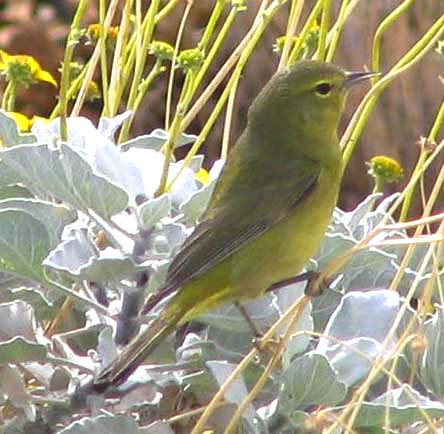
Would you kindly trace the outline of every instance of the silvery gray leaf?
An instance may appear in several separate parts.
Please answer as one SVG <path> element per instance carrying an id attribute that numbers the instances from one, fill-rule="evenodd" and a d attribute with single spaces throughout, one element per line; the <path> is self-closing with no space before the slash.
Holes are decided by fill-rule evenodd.
<path id="1" fill-rule="evenodd" d="M 65 226 L 71 223 L 77 218 L 77 214 L 72 210 L 63 205 L 35 199 L 27 198 L 18 198 L 16 199 L 7 199 L 0 201 L 0 210 L 7 209 L 14 209 L 26 212 L 45 225 L 51 238 L 51 246 L 54 246 L 60 239 L 63 230 Z"/>
<path id="2" fill-rule="evenodd" d="M 283 364 L 288 365 L 295 354 L 303 352 L 307 347 L 311 339 L 310 332 L 312 332 L 314 326 L 311 312 L 312 308 L 310 301 L 300 313 L 297 321 L 293 325 L 291 332 L 293 336 L 288 342 L 283 357 Z M 275 292 L 275 301 L 281 317 L 298 299 L 304 296 L 304 293 L 306 282 L 301 282 L 290 285 L 281 288 Z M 287 325 L 283 325 L 279 330 L 282 335 L 287 329 Z M 297 332 L 300 336 L 294 336 Z M 299 334 L 304 332 L 308 334 Z"/>
<path id="3" fill-rule="evenodd" d="M 383 290 L 375 290 L 366 292 L 354 291 L 347 294 L 343 297 L 338 307 L 331 317 L 324 332 L 325 337 L 321 337 L 315 351 L 326 356 L 335 370 L 340 374 L 341 381 L 348 385 L 354 384 L 366 375 L 371 367 L 372 362 L 377 358 L 389 356 L 397 338 L 396 333 L 389 341 L 385 342 L 400 308 L 399 294 L 395 291 Z M 387 345 L 383 349 L 382 344 Z"/>
<path id="4" fill-rule="evenodd" d="M 200 154 L 199 154 L 192 157 L 188 165 L 188 166 L 194 173 L 198 173 L 199 171 L 202 167 L 205 157 L 204 155 Z M 182 163 L 182 161 L 179 161 L 179 163 Z"/>
<path id="5" fill-rule="evenodd" d="M 296 409 L 303 409 L 314 405 L 321 406 L 333 405 L 341 403 L 345 399 L 347 392 L 347 387 L 339 379 L 325 356 L 313 353 L 307 353 L 293 361 L 283 373 L 281 378 L 282 384 L 282 388 L 279 397 L 279 407 L 281 412 L 290 413 Z"/>
<path id="6" fill-rule="evenodd" d="M 178 209 L 180 209 L 180 206 L 192 196 L 195 192 L 199 190 L 199 187 L 194 174 L 192 170 L 188 167 L 185 167 L 178 178 L 174 182 L 169 192 L 170 192 L 172 201 L 172 205 Z M 175 163 L 170 166 L 168 181 L 172 181 L 181 168 L 181 163 Z"/>
<path id="7" fill-rule="evenodd" d="M 51 301 L 47 299 L 41 289 L 20 287 L 18 288 L 6 288 L 0 290 L 0 303 L 4 303 L 17 301 L 21 301 L 33 307 L 34 314 L 38 320 L 49 320 L 53 318 L 56 311 L 57 311 L 57 307 L 53 305 Z"/>
<path id="8" fill-rule="evenodd" d="M 102 117 L 100 118 L 97 130 L 98 130 L 99 134 L 112 140 L 114 138 L 114 134 L 131 115 L 131 111 L 128 110 L 124 112 L 113 117 Z"/>
<path id="9" fill-rule="evenodd" d="M 162 129 L 154 129 L 151 133 L 147 135 L 143 135 L 136 138 L 123 143 L 120 147 L 124 150 L 135 147 L 150 149 L 158 151 L 166 142 L 169 136 L 168 132 Z M 196 140 L 197 136 L 191 134 L 181 133 L 178 137 L 175 144 L 176 148 L 184 145 L 192 143 Z"/>
<path id="10" fill-rule="evenodd" d="M 81 268 L 89 265 L 94 257 L 98 256 L 99 252 L 97 248 L 88 237 L 86 229 L 82 230 L 72 230 L 66 238 L 55 248 L 50 252 L 43 262 L 44 266 L 49 267 L 55 270 L 67 272 L 73 275 L 80 275 Z"/>
<path id="11" fill-rule="evenodd" d="M 215 185 L 216 181 L 212 181 L 210 184 L 206 185 L 199 190 L 194 192 L 189 198 L 180 205 L 179 210 L 194 223 L 198 222 L 199 219 L 207 208 L 209 201 L 214 190 Z"/>
<path id="12" fill-rule="evenodd" d="M 338 340 L 345 341 L 355 338 L 364 337 L 372 338 L 381 343 L 386 339 L 387 335 L 400 308 L 400 299 L 399 295 L 396 291 L 386 290 L 373 290 L 368 292 L 354 291 L 346 294 L 342 299 L 327 325 L 324 333 L 328 336 L 332 337 Z M 322 337 L 317 347 L 317 351 L 321 352 L 335 344 L 327 337 Z"/>
<path id="13" fill-rule="evenodd" d="M 26 418 L 30 421 L 34 421 L 36 417 L 36 410 L 32 402 L 32 398 L 30 393 L 27 389 L 26 385 L 17 366 L 6 364 L 1 366 L 0 367 L 0 392 L 8 397 L 9 402 L 15 407 L 20 408 L 24 411 Z"/>
<path id="14" fill-rule="evenodd" d="M 370 402 L 365 402 L 361 403 L 353 423 L 353 428 L 374 427 L 383 427 L 388 419 L 392 427 L 406 425 L 411 425 L 417 422 L 426 420 L 426 415 L 431 419 L 444 418 L 444 406 L 441 402 L 432 400 L 427 397 L 422 395 L 407 384 L 402 384 L 400 388 L 392 389 Z M 334 409 L 338 412 L 344 410 L 344 407 L 338 407 Z"/>
<path id="15" fill-rule="evenodd" d="M 18 145 L 24 144 L 35 143 L 37 139 L 34 134 L 26 133 L 24 134 L 20 132 L 16 123 L 13 118 L 4 111 L 0 109 L 0 139 L 4 146 L 12 147 Z"/>
<path id="16" fill-rule="evenodd" d="M 237 377 L 226 390 L 224 397 L 226 401 L 239 405 L 247 395 L 248 391 L 242 377 Z M 211 372 L 218 384 L 222 386 L 227 379 L 237 366 L 226 362 L 214 361 L 209 361 L 205 364 Z M 243 416 L 252 423 L 257 416 L 254 406 L 251 403 L 244 409 Z"/>
<path id="17" fill-rule="evenodd" d="M 94 172 L 90 165 L 72 148 L 64 144 L 61 145 L 61 150 L 51 150 L 45 144 L 17 146 L 0 152 L 0 159 L 16 172 L 22 182 L 29 187 L 34 188 L 38 186 L 39 191 L 43 191 L 47 194 L 79 210 L 86 212 L 91 209 L 101 216 L 107 218 L 121 211 L 127 206 L 128 196 L 122 189 Z"/>
<path id="18" fill-rule="evenodd" d="M 354 210 L 347 212 L 342 215 L 342 220 L 350 230 L 353 233 L 361 221 L 366 215 L 374 210 L 377 200 L 382 197 L 382 193 L 375 193 L 366 197 L 363 201 L 358 204 Z"/>
<path id="19" fill-rule="evenodd" d="M 150 229 L 158 222 L 163 218 L 168 216 L 170 212 L 171 208 L 171 198 L 169 194 L 165 193 L 158 197 L 148 200 L 144 202 L 137 208 L 137 212 L 141 225 L 141 229 L 145 231 Z"/>
<path id="20" fill-rule="evenodd" d="M 32 307 L 22 301 L 15 301 L 10 303 L 4 303 L 0 304 L 0 340 L 5 341 L 18 336 L 25 338 L 30 341 L 36 341 L 35 332 L 35 326 L 36 326 Z"/>
<path id="21" fill-rule="evenodd" d="M 140 168 L 129 158 L 129 154 L 125 153 L 111 141 L 107 140 L 98 145 L 96 149 L 94 166 L 98 173 L 102 174 L 125 190 L 129 196 L 132 203 L 135 204 L 136 196 L 149 194 L 145 190 L 144 182 Z M 158 184 L 157 175 L 156 173 L 156 184 Z M 150 170 L 148 165 L 145 170 Z M 150 157 L 147 155 L 147 159 Z M 140 162 L 143 164 L 143 160 Z"/>
<path id="22" fill-rule="evenodd" d="M 5 364 L 10 363 L 14 364 L 32 361 L 39 361 L 43 362 L 47 360 L 48 349 L 46 345 L 40 344 L 30 340 L 28 340 L 20 336 L 17 336 L 7 341 L 0 342 L 0 364 Z"/>
<path id="23" fill-rule="evenodd" d="M 178 247 L 182 245 L 186 238 L 188 237 L 189 233 L 184 225 L 180 223 L 168 223 L 162 225 L 162 233 L 166 238 L 169 246 L 170 252 L 171 252 Z"/>
<path id="24" fill-rule="evenodd" d="M 319 269 L 323 269 L 330 261 L 344 253 L 356 245 L 356 241 L 352 237 L 345 234 L 339 233 L 335 233 L 327 232 L 322 243 L 320 248 L 315 256 L 316 261 L 318 264 Z"/>
<path id="25" fill-rule="evenodd" d="M 444 397 L 444 312 L 439 308 L 435 313 L 431 320 L 427 321 L 425 325 L 425 330 L 426 348 L 421 360 L 420 373 L 420 378 L 421 380 L 430 392 L 440 399 Z"/>
<path id="26" fill-rule="evenodd" d="M 397 270 L 396 266 L 397 256 L 377 248 L 371 248 L 361 251 L 352 256 L 352 257 L 341 270 L 341 274 L 343 274 L 343 278 L 340 285 L 347 291 L 358 289 L 372 289 L 389 287 L 392 280 L 396 274 Z"/>
<path id="27" fill-rule="evenodd" d="M 113 416 L 107 415 L 102 415 L 95 417 L 85 417 L 72 423 L 58 432 L 58 434 L 122 434 L 142 434 L 138 427 L 134 418 L 128 416 L 118 415 Z"/>
<path id="28" fill-rule="evenodd" d="M 47 255 L 50 249 L 50 239 L 47 228 L 39 221 L 26 212 L 19 210 L 4 209 L 0 211 L 0 270 L 38 282 L 45 281 L 42 265 L 42 261 Z"/>

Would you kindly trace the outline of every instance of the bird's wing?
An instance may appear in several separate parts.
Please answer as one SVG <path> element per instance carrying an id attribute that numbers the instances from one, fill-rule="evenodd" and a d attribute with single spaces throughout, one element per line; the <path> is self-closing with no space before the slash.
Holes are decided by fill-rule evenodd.
<path id="1" fill-rule="evenodd" d="M 270 168 L 259 171 L 255 171 L 256 175 L 240 170 L 232 185 L 216 186 L 214 194 L 216 198 L 212 202 L 202 221 L 188 238 L 171 264 L 168 271 L 164 289 L 177 289 L 194 278 L 204 273 L 258 237 L 290 213 L 293 208 L 310 195 L 318 180 L 320 172 L 319 163 L 306 159 L 295 159 L 297 160 L 283 162 L 274 174 L 266 173 Z M 279 175 L 279 182 L 269 182 L 270 179 L 275 179 Z"/>

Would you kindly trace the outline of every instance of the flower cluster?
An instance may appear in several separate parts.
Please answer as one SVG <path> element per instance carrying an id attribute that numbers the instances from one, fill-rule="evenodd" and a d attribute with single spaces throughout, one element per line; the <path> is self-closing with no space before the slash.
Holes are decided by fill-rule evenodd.
<path id="1" fill-rule="evenodd" d="M 53 76 L 47 71 L 43 69 L 40 65 L 32 56 L 26 55 L 11 55 L 0 49 L 0 70 L 5 77 L 7 82 L 13 82 L 17 85 L 21 85 L 25 87 L 28 87 L 38 81 L 47 82 L 57 87 L 57 83 Z"/>

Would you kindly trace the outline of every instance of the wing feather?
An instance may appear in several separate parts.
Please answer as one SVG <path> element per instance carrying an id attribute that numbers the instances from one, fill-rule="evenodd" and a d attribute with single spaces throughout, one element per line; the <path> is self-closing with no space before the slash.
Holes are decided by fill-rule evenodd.
<path id="1" fill-rule="evenodd" d="M 307 159 L 299 159 L 292 161 L 283 161 L 279 168 L 279 182 L 270 183 L 269 179 L 276 179 L 264 170 L 251 174 L 240 172 L 236 178 L 236 184 L 217 186 L 208 210 L 201 221 L 187 240 L 169 267 L 165 288 L 172 289 L 178 288 L 207 271 L 258 237 L 289 214 L 293 208 L 307 197 L 316 185 L 320 172 L 319 164 Z"/>

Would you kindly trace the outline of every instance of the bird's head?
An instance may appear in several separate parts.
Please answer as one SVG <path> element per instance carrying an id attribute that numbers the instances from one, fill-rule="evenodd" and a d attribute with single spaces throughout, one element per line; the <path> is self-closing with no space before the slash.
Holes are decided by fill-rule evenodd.
<path id="1" fill-rule="evenodd" d="M 287 69 L 279 72 L 273 77 L 256 98 L 249 111 L 249 124 L 254 123 L 257 130 L 273 138 L 280 138 L 288 142 L 289 136 L 298 138 L 298 142 L 302 144 L 309 141 L 321 144 L 325 141 L 331 141 L 331 137 L 336 137 L 336 132 L 343 109 L 346 97 L 349 90 L 353 85 L 376 74 L 369 72 L 347 72 L 333 64 L 317 61 L 301 61 Z"/>

